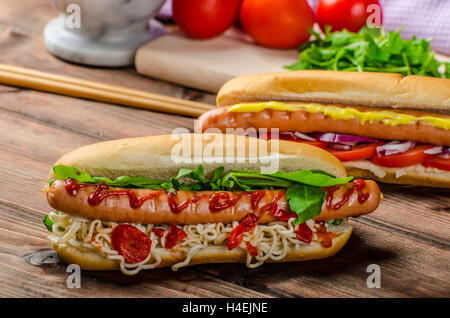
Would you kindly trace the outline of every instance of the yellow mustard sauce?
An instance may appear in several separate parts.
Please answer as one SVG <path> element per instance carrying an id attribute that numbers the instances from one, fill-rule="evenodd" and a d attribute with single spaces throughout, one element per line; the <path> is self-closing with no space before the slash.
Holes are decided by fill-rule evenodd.
<path id="1" fill-rule="evenodd" d="M 361 124 L 372 123 L 376 121 L 380 121 L 387 125 L 391 126 L 415 124 L 417 122 L 425 123 L 434 127 L 446 130 L 450 130 L 450 118 L 444 118 L 429 116 L 416 116 L 389 111 L 380 110 L 374 111 L 361 111 L 351 107 L 340 107 L 332 105 L 325 105 L 313 103 L 286 103 L 274 101 L 267 102 L 263 102 L 247 104 L 243 103 L 232 106 L 227 112 L 259 112 L 266 109 L 269 109 L 281 111 L 295 111 L 304 110 L 310 113 L 322 113 L 325 115 L 337 120 L 345 120 L 358 119 Z"/>

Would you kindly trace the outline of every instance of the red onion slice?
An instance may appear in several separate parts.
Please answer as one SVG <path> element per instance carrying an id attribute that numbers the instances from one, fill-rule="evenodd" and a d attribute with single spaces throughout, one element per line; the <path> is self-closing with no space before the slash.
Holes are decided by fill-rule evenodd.
<path id="1" fill-rule="evenodd" d="M 402 141 L 393 141 L 391 142 L 383 145 L 376 148 L 377 155 L 380 156 L 385 156 L 402 153 L 406 152 L 411 149 L 415 147 L 416 143 L 412 141 L 400 142 Z"/>
<path id="2" fill-rule="evenodd" d="M 353 146 L 357 144 L 358 143 L 375 142 L 379 141 L 377 139 L 366 137 L 361 136 L 351 135 L 332 133 L 318 133 L 313 136 L 318 140 L 333 143 L 338 143 Z"/>
<path id="3" fill-rule="evenodd" d="M 435 146 L 435 147 L 425 150 L 424 153 L 432 155 L 439 154 L 444 152 L 444 147 L 442 146 Z"/>
<path id="4" fill-rule="evenodd" d="M 294 132 L 295 137 L 296 137 L 303 140 L 310 141 L 316 141 L 316 139 L 308 135 L 298 132 Z"/>
<path id="5" fill-rule="evenodd" d="M 337 150 L 351 150 L 352 148 L 352 146 L 343 144 L 333 143 L 331 143 L 327 146 L 330 148 Z"/>

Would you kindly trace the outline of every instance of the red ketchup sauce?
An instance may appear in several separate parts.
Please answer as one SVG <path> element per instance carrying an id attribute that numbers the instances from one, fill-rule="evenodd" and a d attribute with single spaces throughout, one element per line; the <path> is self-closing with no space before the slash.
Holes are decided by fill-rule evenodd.
<path id="1" fill-rule="evenodd" d="M 141 207 L 144 202 L 148 200 L 152 199 L 158 196 L 164 192 L 164 190 L 157 191 L 149 194 L 145 196 L 138 198 L 133 190 L 129 189 L 124 189 L 107 191 L 109 190 L 109 186 L 104 183 L 100 183 L 96 188 L 89 196 L 87 201 L 91 205 L 95 206 L 100 204 L 106 197 L 118 195 L 126 195 L 129 200 L 130 207 L 134 209 Z"/>
<path id="2" fill-rule="evenodd" d="M 332 208 L 336 210 L 340 208 L 348 201 L 350 197 L 356 189 L 358 197 L 358 202 L 361 204 L 365 202 L 369 198 L 370 194 L 362 192 L 366 185 L 365 181 L 361 179 L 355 179 L 352 183 L 352 187 L 347 190 L 340 201 L 333 204 L 334 193 L 338 190 L 340 186 L 335 186 L 324 188 L 326 192 L 325 204 L 327 208 Z"/>
<path id="3" fill-rule="evenodd" d="M 291 218 L 297 218 L 297 214 L 289 210 L 283 208 L 278 205 L 278 201 L 285 196 L 286 191 L 282 190 L 277 194 L 271 202 L 263 206 L 260 210 L 261 213 L 264 213 L 268 211 L 275 217 L 281 221 L 287 221 Z"/>
<path id="4" fill-rule="evenodd" d="M 76 183 L 78 182 L 74 179 L 70 178 L 65 181 L 65 188 L 68 194 L 72 196 L 76 196 L 79 190 L 82 188 L 89 186 L 88 184 L 84 184 Z"/>
<path id="5" fill-rule="evenodd" d="M 319 228 L 317 228 L 316 234 L 323 247 L 328 248 L 332 246 L 332 239 L 336 237 L 337 235 L 333 233 L 327 232 L 326 226 L 325 225 L 325 221 L 315 221 L 315 224 L 319 224 Z"/>
<path id="6" fill-rule="evenodd" d="M 169 206 L 173 213 L 178 214 L 190 205 L 190 204 L 195 203 L 204 198 L 208 198 L 210 211 L 214 213 L 234 206 L 238 203 L 240 199 L 246 196 L 251 198 L 251 207 L 252 211 L 256 210 L 260 201 L 264 195 L 264 191 L 253 191 L 251 192 L 242 192 L 233 197 L 227 192 L 218 192 L 210 195 L 204 194 L 200 195 L 184 201 L 179 204 L 175 203 L 175 195 L 172 193 L 167 193 Z"/>

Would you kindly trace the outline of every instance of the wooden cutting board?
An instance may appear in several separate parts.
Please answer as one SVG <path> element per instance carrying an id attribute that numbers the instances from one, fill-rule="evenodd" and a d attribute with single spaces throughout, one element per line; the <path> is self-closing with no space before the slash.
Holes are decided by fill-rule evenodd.
<path id="1" fill-rule="evenodd" d="M 222 36 L 208 40 L 196 40 L 186 37 L 179 31 L 174 31 L 151 42 L 140 48 L 137 52 L 135 60 L 136 69 L 141 74 L 178 84 L 211 92 L 215 94 L 225 82 L 234 77 L 242 75 L 272 72 L 283 71 L 283 66 L 295 63 L 298 59 L 298 50 L 280 50 L 265 48 L 254 44 L 250 38 L 242 32 L 236 29 L 231 29 Z"/>
<path id="2" fill-rule="evenodd" d="M 248 36 L 238 29 L 231 29 L 222 36 L 208 40 L 196 40 L 187 37 L 177 30 L 146 44 L 137 51 L 135 65 L 138 72 L 144 75 L 189 87 L 216 93 L 225 82 L 234 77 L 243 75 L 282 71 L 286 69 L 282 67 L 295 63 L 298 59 L 298 50 L 279 50 L 266 48 L 256 45 Z M 436 54 L 437 59 L 449 61 L 448 57 Z"/>

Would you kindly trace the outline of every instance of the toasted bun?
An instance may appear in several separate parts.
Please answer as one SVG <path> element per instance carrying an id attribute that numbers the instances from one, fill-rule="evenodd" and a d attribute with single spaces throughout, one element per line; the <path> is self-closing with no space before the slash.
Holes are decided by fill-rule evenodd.
<path id="1" fill-rule="evenodd" d="M 62 242 L 58 236 L 50 233 L 48 237 L 54 248 L 61 260 L 68 264 L 78 264 L 81 269 L 101 271 L 108 270 L 119 270 L 119 262 L 107 258 L 101 254 L 93 251 L 84 251 L 68 245 Z M 326 258 L 335 255 L 347 242 L 352 232 L 352 227 L 349 225 L 345 232 L 333 239 L 331 248 L 325 248 L 320 244 L 306 245 L 297 250 L 292 248 L 288 250 L 286 257 L 278 261 L 268 260 L 265 262 L 286 262 L 301 261 Z M 239 248 L 236 248 L 230 251 L 224 246 L 217 246 L 203 249 L 193 256 L 189 265 L 212 263 L 245 263 L 246 259 L 246 251 Z M 164 267 L 171 266 L 184 260 L 185 256 L 180 252 L 163 249 L 160 253 L 162 259 L 161 264 L 157 267 Z"/>
<path id="2" fill-rule="evenodd" d="M 296 101 L 334 103 L 351 105 L 372 106 L 397 108 L 421 109 L 430 111 L 437 110 L 446 112 L 450 111 L 450 80 L 446 79 L 412 75 L 404 77 L 400 74 L 365 72 L 350 72 L 319 70 L 305 70 L 243 76 L 235 78 L 223 85 L 217 96 L 217 105 L 222 106 L 227 106 L 245 102 L 267 101 L 271 100 L 278 101 Z"/>
<path id="3" fill-rule="evenodd" d="M 370 167 L 364 168 L 359 165 L 354 166 L 353 162 L 346 162 L 344 164 L 347 170 L 348 175 L 354 176 L 355 178 L 370 179 L 386 183 L 408 185 L 444 188 L 450 188 L 450 172 L 446 171 L 428 171 L 406 170 L 400 174 L 401 168 L 392 168 L 377 166 L 374 169 Z"/>
<path id="4" fill-rule="evenodd" d="M 59 159 L 55 164 L 59 164 L 76 167 L 94 176 L 116 178 L 123 175 L 132 176 L 141 175 L 162 180 L 167 180 L 176 175 L 181 168 L 193 169 L 202 164 L 207 175 L 211 175 L 214 169 L 220 166 L 224 166 L 226 171 L 237 169 L 242 170 L 269 170 L 273 168 L 287 172 L 292 171 L 310 169 L 319 169 L 337 177 L 346 177 L 346 172 L 341 162 L 335 157 L 326 151 L 309 145 L 284 141 L 266 141 L 259 139 L 235 135 L 215 134 L 181 134 L 179 135 L 168 135 L 123 139 L 110 141 L 84 146 L 69 153 Z M 171 157 L 172 152 L 178 154 L 183 141 L 192 146 L 186 158 L 188 162 L 175 162 Z M 199 157 L 194 150 L 194 145 L 201 145 Z M 278 166 L 272 165 L 270 159 L 275 161 L 278 157 Z M 227 156 L 228 162 L 223 158 L 227 151 L 232 154 Z M 54 176 L 51 170 L 49 180 Z"/>

